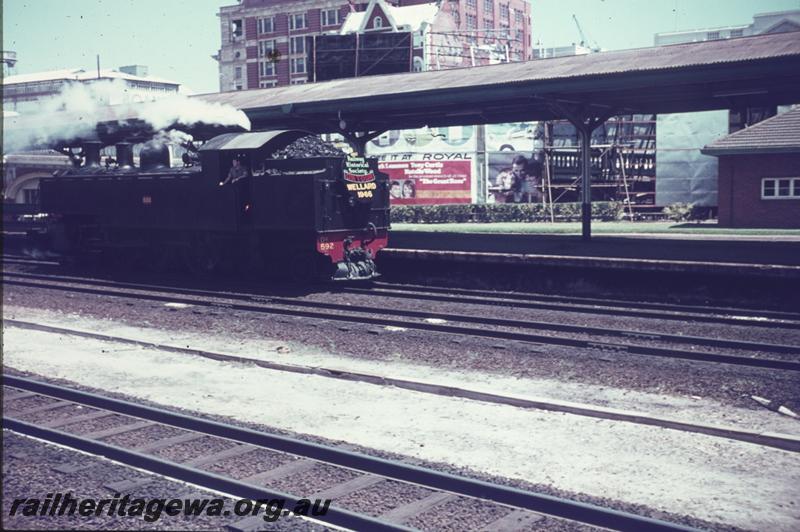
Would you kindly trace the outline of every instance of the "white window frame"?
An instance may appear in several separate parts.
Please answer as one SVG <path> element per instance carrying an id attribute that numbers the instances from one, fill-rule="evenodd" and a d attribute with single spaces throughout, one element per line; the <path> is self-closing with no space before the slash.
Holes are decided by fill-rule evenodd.
<path id="1" fill-rule="evenodd" d="M 305 36 L 297 36 L 289 38 L 289 54 L 306 54 L 306 49 L 305 42 L 306 38 Z M 297 42 L 301 43 L 299 51 L 296 45 Z"/>
<path id="2" fill-rule="evenodd" d="M 277 80 L 260 80 L 259 83 L 259 88 L 273 88 L 277 86 Z"/>
<path id="3" fill-rule="evenodd" d="M 305 57 L 300 57 L 298 58 L 292 58 L 290 62 L 291 72 L 293 74 L 302 74 L 307 73 L 307 67 Z M 298 69 L 297 65 L 301 62 L 303 67 L 302 70 Z"/>
<path id="4" fill-rule="evenodd" d="M 335 8 L 331 9 L 323 9 L 321 12 L 321 26 L 334 26 L 339 24 L 340 20 L 339 21 L 340 14 L 339 10 Z M 330 20 L 332 14 L 333 20 Z"/>
<path id="5" fill-rule="evenodd" d="M 308 26 L 307 14 L 305 12 L 301 13 L 289 14 L 289 30 L 297 30 L 306 29 Z M 301 17 L 302 24 L 297 26 L 298 17 Z"/>
<path id="6" fill-rule="evenodd" d="M 768 178 L 762 178 L 761 183 L 761 199 L 766 200 L 796 200 L 800 199 L 800 177 L 772 177 Z M 789 195 L 779 195 L 779 181 L 783 180 L 789 180 Z M 769 181 L 773 185 L 774 195 L 765 195 L 766 186 Z"/>
<path id="7" fill-rule="evenodd" d="M 270 34 L 275 32 L 274 17 L 264 17 L 257 19 L 257 34 Z M 269 21 L 269 24 L 266 22 Z"/>
<path id="8" fill-rule="evenodd" d="M 292 78 L 291 81 L 291 85 L 295 85 L 306 84 L 308 80 L 306 79 L 308 78 Z"/>
<path id="9" fill-rule="evenodd" d="M 270 57 L 270 53 L 277 49 L 277 45 L 276 40 L 273 39 L 269 40 L 263 40 L 258 42 L 258 57 Z"/>
<path id="10" fill-rule="evenodd" d="M 384 25 L 383 17 L 379 15 L 374 18 L 373 21 L 372 25 L 372 29 L 381 29 L 385 26 Z"/>
<path id="11" fill-rule="evenodd" d="M 276 70 L 274 61 L 266 60 L 268 61 L 259 61 L 259 77 L 270 77 L 276 75 Z"/>

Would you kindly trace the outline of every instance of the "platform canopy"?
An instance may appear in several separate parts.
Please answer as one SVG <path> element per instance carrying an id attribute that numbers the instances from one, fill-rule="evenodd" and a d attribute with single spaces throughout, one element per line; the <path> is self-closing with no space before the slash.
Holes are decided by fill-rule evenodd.
<path id="1" fill-rule="evenodd" d="M 276 88 L 197 95 L 206 101 L 233 105 L 248 114 L 254 129 L 304 129 L 317 132 L 352 131 L 374 131 L 420 127 L 511 122 L 565 118 L 566 108 L 582 117 L 603 117 L 614 114 L 687 112 L 800 102 L 800 32 L 785 33 L 545 59 L 470 68 L 354 78 Z"/>

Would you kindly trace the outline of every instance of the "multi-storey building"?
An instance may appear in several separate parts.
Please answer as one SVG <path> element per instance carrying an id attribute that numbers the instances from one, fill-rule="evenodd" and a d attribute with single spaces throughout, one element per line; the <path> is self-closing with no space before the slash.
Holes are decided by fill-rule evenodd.
<path id="1" fill-rule="evenodd" d="M 757 14 L 753 16 L 753 21 L 749 24 L 701 29 L 656 33 L 654 39 L 655 46 L 731 38 L 770 33 L 777 33 L 800 30 L 800 10 L 785 11 Z"/>
<path id="2" fill-rule="evenodd" d="M 24 114 L 39 111 L 41 100 L 56 97 L 67 85 L 77 83 L 86 85 L 113 80 L 120 80 L 125 86 L 126 90 L 107 95 L 112 99 L 103 103 L 111 104 L 147 101 L 160 97 L 177 93 L 180 87 L 180 83 L 148 76 L 147 67 L 140 65 L 123 66 L 118 69 L 88 70 L 77 68 L 8 76 L 3 79 L 3 110 Z"/>
<path id="3" fill-rule="evenodd" d="M 530 4 L 525 0 L 368 0 L 240 0 L 238 4 L 222 7 L 219 13 L 221 28 L 221 48 L 214 57 L 219 63 L 220 91 L 253 89 L 304 83 L 309 80 L 309 70 L 307 37 L 328 34 L 407 31 L 415 33 L 415 48 L 424 49 L 418 61 L 409 67 L 415 70 L 448 68 L 507 61 L 525 60 L 531 58 L 530 33 Z"/>

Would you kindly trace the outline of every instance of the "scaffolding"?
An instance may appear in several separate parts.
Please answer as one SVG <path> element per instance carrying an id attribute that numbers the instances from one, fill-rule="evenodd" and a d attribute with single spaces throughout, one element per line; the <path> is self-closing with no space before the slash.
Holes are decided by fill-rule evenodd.
<path id="1" fill-rule="evenodd" d="M 611 118 L 592 133 L 590 157 L 592 182 L 591 193 L 592 201 L 616 201 L 624 204 L 627 217 L 632 220 L 651 216 L 660 212 L 655 205 L 656 120 L 654 115 L 625 115 Z M 552 203 L 578 201 L 580 194 L 581 155 L 575 128 L 565 121 L 543 122 L 537 138 L 541 139 L 544 151 L 542 184 L 544 201 L 550 204 L 549 211 L 553 210 Z"/>

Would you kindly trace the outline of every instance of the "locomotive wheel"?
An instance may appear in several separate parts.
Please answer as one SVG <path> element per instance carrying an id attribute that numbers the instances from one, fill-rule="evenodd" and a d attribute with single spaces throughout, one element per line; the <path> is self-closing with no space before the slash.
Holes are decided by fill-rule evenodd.
<path id="1" fill-rule="evenodd" d="M 307 284 L 330 280 L 335 269 L 329 258 L 311 250 L 302 249 L 304 250 L 296 250 L 289 255 L 290 260 L 285 264 L 287 276 L 291 281 L 300 284 Z"/>
<path id="2" fill-rule="evenodd" d="M 223 253 L 221 247 L 218 242 L 211 238 L 203 235 L 198 235 L 184 252 L 184 262 L 188 270 L 194 274 L 201 277 L 210 275 L 219 269 L 223 261 Z"/>

